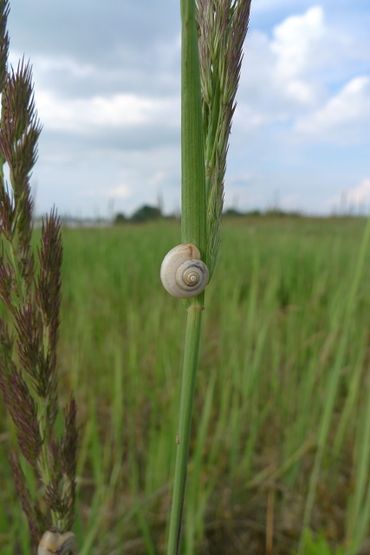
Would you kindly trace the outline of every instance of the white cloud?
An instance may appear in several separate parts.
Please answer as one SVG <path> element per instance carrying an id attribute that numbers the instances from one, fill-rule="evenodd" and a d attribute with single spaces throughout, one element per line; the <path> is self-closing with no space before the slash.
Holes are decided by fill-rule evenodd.
<path id="1" fill-rule="evenodd" d="M 252 3 L 252 13 L 257 12 L 266 12 L 276 10 L 281 10 L 285 8 L 292 8 L 296 9 L 298 3 L 303 4 L 303 8 L 307 2 L 304 0 L 259 0 L 258 2 Z"/>
<path id="2" fill-rule="evenodd" d="M 63 56 L 61 57 L 55 57 L 51 58 L 47 56 L 35 57 L 32 61 L 32 66 L 37 73 L 41 72 L 46 73 L 53 71 L 68 73 L 74 78 L 85 78 L 97 73 L 97 69 L 93 65 L 79 62 L 71 58 Z"/>
<path id="3" fill-rule="evenodd" d="M 314 6 L 302 14 L 289 17 L 274 28 L 270 39 L 265 33 L 253 32 L 247 41 L 246 61 L 247 71 L 243 74 L 241 87 L 248 104 L 240 100 L 239 115 L 242 127 L 254 129 L 267 126 L 272 122 L 282 122 L 292 117 L 304 105 L 310 105 L 317 96 L 317 87 L 315 83 L 305 79 L 305 71 L 315 57 L 316 50 L 325 33 L 324 14 L 322 7 Z M 96 78 L 97 68 L 89 64 L 81 63 L 69 57 L 48 57 L 47 55 L 34 58 L 34 68 L 44 86 L 36 88 L 36 99 L 39 113 L 45 129 L 87 135 L 99 129 L 142 128 L 146 125 L 158 125 L 177 129 L 179 125 L 179 96 L 154 96 L 123 92 L 96 94 L 86 97 L 62 97 L 54 92 L 51 86 L 47 87 L 47 74 L 64 72 L 75 78 Z M 178 36 L 175 42 L 167 50 L 172 54 L 168 56 L 168 64 L 173 65 L 173 57 L 178 55 Z"/>
<path id="4" fill-rule="evenodd" d="M 357 8 L 323 0 L 258 0 L 252 7 L 251 25 L 248 33 L 229 156 L 226 198 L 228 204 L 237 202 L 249 207 L 271 205 L 278 190 L 282 205 L 293 207 L 323 206 L 323 198 L 332 198 L 351 183 L 360 183 L 351 194 L 356 195 L 366 171 L 366 134 L 370 124 L 369 107 L 369 65 L 370 39 L 358 9 L 356 18 L 348 18 Z M 35 175 L 39 182 L 40 207 L 57 202 L 63 209 L 86 210 L 93 207 L 103 211 L 111 198 L 116 207 L 126 212 L 145 202 L 155 202 L 159 193 L 163 193 L 168 211 L 178 207 L 180 195 L 179 102 L 179 50 L 178 13 L 158 34 L 145 16 L 136 30 L 137 14 L 127 34 L 109 25 L 111 46 L 102 57 L 98 34 L 96 49 L 84 54 L 86 40 L 73 44 L 65 32 L 66 47 L 59 52 L 54 40 L 47 46 L 45 41 L 32 54 L 38 107 L 44 130 L 40 144 L 40 156 Z M 355 143 L 359 137 L 365 141 L 352 150 L 343 149 L 337 157 L 337 148 L 324 144 L 316 148 L 319 141 Z M 83 200 L 79 197 L 79 191 L 84 191 Z"/>
<path id="5" fill-rule="evenodd" d="M 330 75 L 333 69 L 346 63 L 345 54 L 349 38 L 342 33 L 336 33 L 332 24 L 328 22 L 322 5 L 313 5 L 300 14 L 291 15 L 273 27 L 270 35 L 260 31 L 251 32 L 247 38 L 245 62 L 241 78 L 236 125 L 236 130 L 245 134 L 267 129 L 273 125 L 283 126 L 290 131 L 299 131 L 300 136 L 308 138 L 319 135 L 314 129 L 321 130 L 327 121 L 336 119 L 331 113 L 337 111 L 336 104 L 341 98 L 330 100 L 330 93 L 323 76 Z M 36 88 L 38 109 L 45 129 L 72 133 L 86 136 L 103 130 L 137 129 L 141 133 L 145 126 L 158 126 L 162 129 L 178 129 L 180 117 L 179 99 L 175 90 L 166 95 L 117 91 L 113 93 L 92 94 L 87 97 L 62 97 L 56 94 L 51 87 L 44 86 L 40 89 Z M 66 72 L 78 78 L 96 77 L 96 68 L 88 64 L 82 64 L 68 57 L 51 58 L 45 55 L 35 59 L 35 69 L 44 76 L 53 71 Z M 171 67 L 178 54 L 178 35 L 168 46 L 161 46 L 163 52 L 169 51 L 167 63 Z M 270 0 L 264 4 L 271 4 Z"/>
<path id="6" fill-rule="evenodd" d="M 370 76 L 361 76 L 351 80 L 334 96 L 327 101 L 325 105 L 312 113 L 301 118 L 297 121 L 296 128 L 297 132 L 304 136 L 309 136 L 311 139 L 329 141 L 341 144 L 349 143 L 361 139 L 361 132 L 369 128 L 370 122 Z"/>
<path id="7" fill-rule="evenodd" d="M 317 107 L 325 93 L 323 84 L 316 74 L 323 67 L 323 52 L 335 52 L 335 45 L 338 51 L 338 44 L 333 44 L 334 33 L 328 28 L 322 6 L 317 5 L 308 9 L 302 14 L 289 16 L 273 28 L 271 35 L 257 31 L 252 32 L 247 38 L 245 64 L 241 79 L 239 101 L 244 128 L 266 127 L 271 124 L 287 122 L 289 124 L 299 115 Z M 333 63 L 338 64 L 334 54 L 330 60 L 326 54 L 325 70 Z"/>
<path id="8" fill-rule="evenodd" d="M 119 185 L 108 190 L 106 195 L 110 197 L 109 198 L 119 199 L 123 199 L 129 197 L 131 194 L 130 188 L 127 185 L 123 184 L 124 185 Z"/>
<path id="9" fill-rule="evenodd" d="M 60 72 L 66 79 L 66 75 L 75 79 L 84 79 L 98 75 L 99 69 L 91 64 L 81 62 L 71 57 L 63 55 L 59 56 L 36 55 L 32 57 L 31 63 L 32 67 L 34 81 L 38 84 L 48 78 L 50 79 L 50 75 L 56 72 Z M 9 56 L 9 60 L 12 67 L 16 67 L 24 55 L 20 52 L 11 49 Z"/>
<path id="10" fill-rule="evenodd" d="M 144 126 L 150 124 L 157 124 L 174 127 L 179 126 L 179 108 L 178 99 L 173 97 L 161 98 L 155 98 L 145 97 L 134 94 L 118 94 L 93 96 L 89 98 L 60 98 L 50 91 L 40 89 L 36 94 L 36 100 L 40 117 L 46 128 L 54 130 L 74 132 L 84 134 L 89 134 L 93 128 L 120 128 L 136 126 Z"/>
<path id="11" fill-rule="evenodd" d="M 252 32 L 247 38 L 245 64 L 241 79 L 235 130 L 246 137 L 265 137 L 265 141 L 280 139 L 279 147 L 285 144 L 325 142 L 344 145 L 357 144 L 367 136 L 370 123 L 370 77 L 363 65 L 364 49 L 363 38 L 357 36 L 353 29 L 338 26 L 331 13 L 326 13 L 322 5 L 313 5 L 300 14 L 290 15 L 272 28 L 271 34 L 259 31 Z"/>
<path id="12" fill-rule="evenodd" d="M 273 34 L 272 50 L 277 54 L 277 64 L 281 74 L 287 77 L 295 76 L 303 73 L 308 64 L 315 45 L 321 40 L 325 33 L 324 18 L 324 12 L 322 6 L 315 6 L 308 9 L 303 15 L 294 15 L 287 18 L 281 23 L 275 27 Z"/>

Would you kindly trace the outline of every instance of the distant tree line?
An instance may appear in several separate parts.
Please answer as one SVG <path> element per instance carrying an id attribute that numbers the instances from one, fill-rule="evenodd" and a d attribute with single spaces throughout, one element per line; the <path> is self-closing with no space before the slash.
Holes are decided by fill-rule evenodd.
<path id="1" fill-rule="evenodd" d="M 140 223 L 163 220 L 177 220 L 181 217 L 179 213 L 168 214 L 164 214 L 160 206 L 154 206 L 145 204 L 137 209 L 131 216 L 126 216 L 122 211 L 110 217 L 76 217 L 66 214 L 60 216 L 64 226 L 69 227 L 109 227 L 113 225 Z M 263 210 L 256 209 L 247 211 L 243 211 L 236 208 L 229 208 L 224 211 L 224 218 L 231 220 L 235 220 L 245 218 L 296 218 L 313 217 L 310 214 L 297 211 L 289 211 L 276 207 Z M 363 217 L 365 215 L 358 213 L 332 213 L 326 217 L 336 218 Z M 42 224 L 42 218 L 36 215 L 33 219 L 34 225 L 38 229 Z"/>
<path id="2" fill-rule="evenodd" d="M 131 217 L 127 217 L 124 213 L 121 212 L 116 214 L 114 220 L 114 224 L 120 224 L 128 222 L 139 223 L 155 220 L 157 220 L 163 217 L 162 211 L 159 207 L 155 206 L 147 205 L 143 205 L 134 212 Z"/>
<path id="3" fill-rule="evenodd" d="M 148 205 L 145 204 L 137 209 L 130 217 L 121 212 L 117 213 L 114 218 L 114 224 L 118 225 L 126 223 L 140 223 L 163 219 L 174 219 L 179 216 L 174 214 L 170 215 L 164 215 L 160 207 Z M 256 217 L 270 216 L 269 217 L 300 217 L 303 215 L 298 212 L 290 212 L 279 209 L 269 209 L 264 211 L 260 210 L 243 211 L 233 208 L 231 208 L 224 211 L 224 217 L 229 218 Z"/>

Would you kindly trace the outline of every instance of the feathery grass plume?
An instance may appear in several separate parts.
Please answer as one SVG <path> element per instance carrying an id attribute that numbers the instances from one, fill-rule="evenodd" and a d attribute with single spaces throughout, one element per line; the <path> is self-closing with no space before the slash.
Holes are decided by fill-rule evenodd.
<path id="1" fill-rule="evenodd" d="M 34 549 L 44 533 L 50 531 L 60 538 L 72 527 L 74 511 L 77 438 L 75 401 L 71 400 L 63 414 L 58 408 L 56 356 L 59 321 L 62 251 L 60 220 L 54 211 L 43 220 L 40 244 L 35 257 L 31 245 L 32 231 L 32 201 L 30 187 L 30 176 L 37 157 L 37 143 L 41 129 L 35 108 L 31 70 L 30 65 L 22 59 L 15 70 L 7 68 L 8 38 L 6 27 L 9 5 L 7 0 L 0 0 L 0 83 L 2 87 L 0 139 L 0 298 L 5 308 L 3 317 L 0 321 L 0 388 L 6 408 L 14 427 L 17 441 L 12 451 L 11 462 L 16 489 L 29 526 Z M 8 167 L 9 182 L 5 179 L 4 164 Z M 23 472 L 25 463 L 29 465 L 29 471 Z M 71 546 L 71 535 L 68 539 Z"/>
<path id="2" fill-rule="evenodd" d="M 211 277 L 214 270 L 218 254 L 220 238 L 219 230 L 223 206 L 224 190 L 224 182 L 229 135 L 231 130 L 232 119 L 235 109 L 235 98 L 238 86 L 243 55 L 242 50 L 244 41 L 248 28 L 251 0 L 197 0 L 197 16 L 199 31 L 199 49 L 201 84 L 203 125 L 206 177 L 207 205 L 207 241 L 208 245 L 206 259 Z"/>

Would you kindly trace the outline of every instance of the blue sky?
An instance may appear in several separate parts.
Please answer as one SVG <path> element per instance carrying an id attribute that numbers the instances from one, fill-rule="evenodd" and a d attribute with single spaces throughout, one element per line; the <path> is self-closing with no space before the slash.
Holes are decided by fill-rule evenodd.
<path id="1" fill-rule="evenodd" d="M 179 93 L 180 27 L 178 0 L 105 0 L 87 0 L 55 2 L 48 0 L 13 0 L 9 22 L 12 64 L 24 53 L 33 63 L 37 107 L 43 124 L 38 161 L 32 176 L 37 213 L 43 213 L 55 204 L 61 213 L 77 216 L 103 216 L 122 210 L 129 214 L 144 202 L 155 203 L 161 195 L 166 212 L 180 209 Z M 340 210 L 346 204 L 364 212 L 370 205 L 370 6 L 368 0 L 325 0 L 317 3 L 303 0 L 252 0 L 251 18 L 231 139 L 225 188 L 225 205 L 246 209 L 270 207 L 278 202 L 282 208 L 322 214 Z"/>

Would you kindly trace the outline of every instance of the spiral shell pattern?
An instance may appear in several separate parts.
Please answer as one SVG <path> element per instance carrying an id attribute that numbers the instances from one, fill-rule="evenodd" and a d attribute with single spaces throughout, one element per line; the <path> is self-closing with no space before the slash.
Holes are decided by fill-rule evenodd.
<path id="1" fill-rule="evenodd" d="M 74 534 L 71 532 L 67 532 L 63 534 L 56 532 L 47 531 L 43 535 L 40 541 L 38 548 L 37 555 L 77 555 L 77 550 L 75 538 Z"/>
<path id="2" fill-rule="evenodd" d="M 205 288 L 208 283 L 209 278 L 209 274 L 207 266 L 200 258 L 200 253 L 197 247 L 191 244 L 180 244 L 170 250 L 164 258 L 161 266 L 160 275 L 162 284 L 166 291 L 173 296 L 180 298 L 185 298 L 199 295 Z"/>

